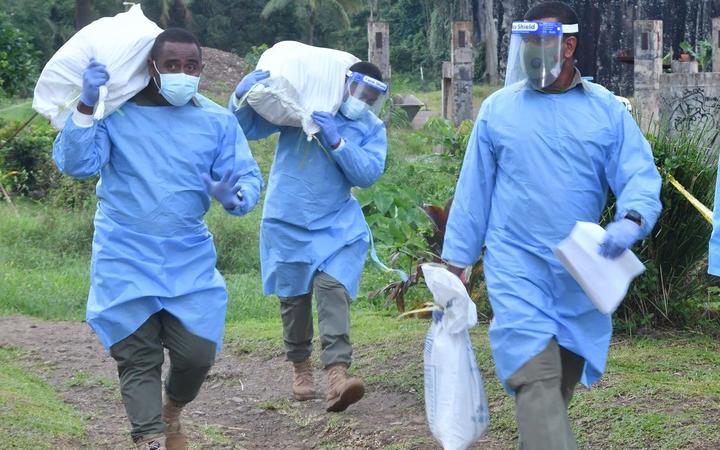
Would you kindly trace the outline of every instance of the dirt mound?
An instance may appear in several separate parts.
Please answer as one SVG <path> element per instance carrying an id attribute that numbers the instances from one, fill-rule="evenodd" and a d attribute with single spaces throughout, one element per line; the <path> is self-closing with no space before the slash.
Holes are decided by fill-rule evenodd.
<path id="1" fill-rule="evenodd" d="M 223 100 L 223 104 L 227 97 L 233 90 L 239 81 L 245 74 L 249 70 L 243 59 L 235 54 L 208 47 L 203 47 L 202 50 L 203 61 L 205 65 L 200 82 L 200 92 L 203 94 L 216 100 Z"/>

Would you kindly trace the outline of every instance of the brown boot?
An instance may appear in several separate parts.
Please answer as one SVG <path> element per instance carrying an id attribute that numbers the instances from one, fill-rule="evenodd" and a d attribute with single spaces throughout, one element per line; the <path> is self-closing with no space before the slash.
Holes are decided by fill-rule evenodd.
<path id="1" fill-rule="evenodd" d="M 180 420 L 180 415 L 184 406 L 175 402 L 166 395 L 164 395 L 163 399 L 162 418 L 166 425 L 165 434 L 166 443 L 165 444 L 167 450 L 185 450 L 187 447 L 187 437 L 183 431 Z"/>
<path id="2" fill-rule="evenodd" d="M 304 401 L 317 398 L 317 392 L 315 388 L 313 376 L 313 370 L 309 358 L 304 361 L 293 363 L 293 395 L 296 401 Z"/>
<path id="3" fill-rule="evenodd" d="M 134 442 L 136 449 L 141 450 L 166 450 L 166 440 L 164 436 L 160 434 L 143 437 Z"/>
<path id="4" fill-rule="evenodd" d="M 348 377 L 347 372 L 348 366 L 342 363 L 336 363 L 325 368 L 328 378 L 328 389 L 326 399 L 326 410 L 329 412 L 337 412 L 344 411 L 347 407 L 361 399 L 364 395 L 364 384 L 359 378 L 353 377 Z"/>

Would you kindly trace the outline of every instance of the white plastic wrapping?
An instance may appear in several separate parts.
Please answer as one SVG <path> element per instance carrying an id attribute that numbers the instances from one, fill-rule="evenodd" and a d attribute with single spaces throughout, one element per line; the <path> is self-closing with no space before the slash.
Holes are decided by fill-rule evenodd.
<path id="1" fill-rule="evenodd" d="M 147 86 L 150 79 L 147 62 L 148 56 L 155 39 L 163 30 L 143 15 L 140 5 L 136 4 L 128 11 L 115 16 L 98 19 L 80 30 L 53 55 L 44 68 L 35 87 L 33 102 L 33 109 L 49 119 L 54 127 L 62 130 L 68 116 L 77 104 L 82 88 L 82 74 L 92 58 L 105 65 L 111 78 L 101 91 L 100 99 L 95 109 L 94 118 L 99 119 L 107 116 Z"/>
<path id="2" fill-rule="evenodd" d="M 604 239 L 606 232 L 599 224 L 585 222 L 577 222 L 570 235 L 554 249 L 554 253 L 561 263 L 584 290 L 598 310 L 605 314 L 612 314 L 623 300 L 633 279 L 645 271 L 645 267 L 632 251 L 627 250 L 616 259 L 609 259 L 600 255 L 598 251 L 600 245 Z"/>
<path id="3" fill-rule="evenodd" d="M 423 264 L 422 269 L 426 283 L 433 296 L 434 303 L 443 313 L 438 321 L 435 316 L 425 341 L 424 360 L 425 401 L 427 418 L 433 435 L 442 445 L 445 450 L 465 450 L 481 437 L 489 423 L 488 406 L 481 375 L 476 363 L 474 350 L 467 331 L 477 323 L 476 307 L 468 295 L 461 281 L 442 266 Z"/>
<path id="4" fill-rule="evenodd" d="M 246 96 L 245 101 L 261 116 L 272 123 L 279 126 L 302 127 L 309 137 L 319 131 L 319 127 L 312 121 L 311 112 L 306 110 L 301 104 L 301 100 L 299 94 L 288 80 L 280 76 L 272 76 L 253 86 Z"/>
<path id="5" fill-rule="evenodd" d="M 261 81 L 265 88 L 257 87 L 248 94 L 248 102 L 263 118 L 277 125 L 302 127 L 309 137 L 320 130 L 309 117 L 315 111 L 329 112 L 335 115 L 343 100 L 346 73 L 350 66 L 360 60 L 349 53 L 332 49 L 311 46 L 293 41 L 284 41 L 276 44 L 262 54 L 255 69 L 269 71 L 271 78 Z"/>

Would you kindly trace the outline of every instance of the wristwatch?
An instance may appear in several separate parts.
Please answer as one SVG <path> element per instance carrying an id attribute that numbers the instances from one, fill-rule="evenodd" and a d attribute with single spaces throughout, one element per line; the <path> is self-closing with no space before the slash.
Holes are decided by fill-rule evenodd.
<path id="1" fill-rule="evenodd" d="M 625 218 L 634 222 L 639 226 L 642 226 L 642 216 L 637 212 L 633 210 L 630 210 L 625 214 Z"/>

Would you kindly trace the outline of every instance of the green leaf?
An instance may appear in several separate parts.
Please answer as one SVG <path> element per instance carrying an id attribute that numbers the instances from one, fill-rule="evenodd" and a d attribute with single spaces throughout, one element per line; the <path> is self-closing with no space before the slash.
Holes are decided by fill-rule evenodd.
<path id="1" fill-rule="evenodd" d="M 374 202 L 377 209 L 382 215 L 388 212 L 390 208 L 393 204 L 393 197 L 391 193 L 383 191 L 378 191 L 374 197 Z"/>

